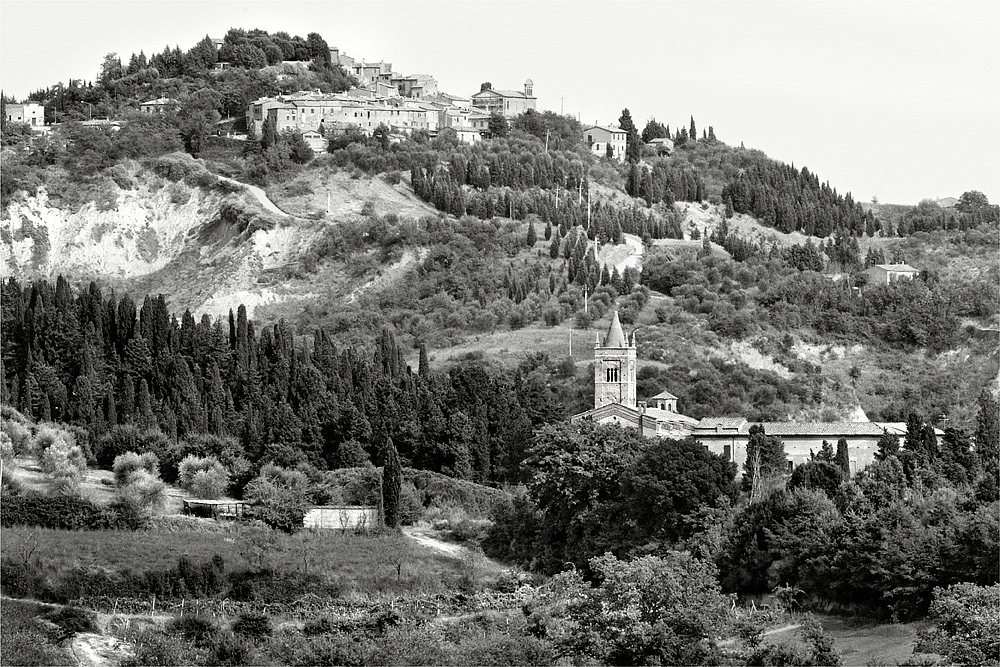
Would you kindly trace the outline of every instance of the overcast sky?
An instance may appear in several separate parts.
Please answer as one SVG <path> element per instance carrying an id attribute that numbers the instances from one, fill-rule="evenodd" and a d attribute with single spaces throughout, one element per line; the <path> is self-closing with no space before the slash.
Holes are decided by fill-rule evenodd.
<path id="1" fill-rule="evenodd" d="M 635 3 L 395 2 L 58 2 L 1 0 L 0 11 L 0 82 L 6 94 L 21 98 L 34 89 L 72 78 L 94 79 L 104 55 L 116 51 L 126 63 L 131 52 L 159 53 L 166 44 L 187 50 L 205 35 L 221 38 L 231 26 L 302 35 L 315 31 L 356 59 L 389 61 L 400 74 L 433 74 L 442 90 L 468 96 L 487 80 L 497 88 L 519 89 L 531 77 L 540 108 L 578 115 L 583 122 L 615 123 L 626 106 L 641 129 L 650 116 L 675 128 L 693 115 L 700 131 L 712 124 L 719 140 L 759 149 L 773 158 L 807 167 L 842 192 L 851 192 L 857 200 L 908 203 L 980 189 L 994 203 L 1000 202 L 1000 3 L 745 2 Z"/>

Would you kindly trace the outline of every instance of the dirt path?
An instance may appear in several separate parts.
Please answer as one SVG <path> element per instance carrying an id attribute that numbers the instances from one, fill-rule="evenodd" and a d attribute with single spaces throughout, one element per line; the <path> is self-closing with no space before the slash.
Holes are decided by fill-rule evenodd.
<path id="1" fill-rule="evenodd" d="M 271 201 L 263 190 L 256 186 L 247 184 L 225 176 L 217 175 L 219 179 L 243 187 L 269 212 L 282 217 L 290 217 L 290 215 L 280 209 Z"/>
<path id="2" fill-rule="evenodd" d="M 457 544 L 445 542 L 434 537 L 428 534 L 428 529 L 417 527 L 405 527 L 403 530 L 404 535 L 421 545 L 440 552 L 448 556 L 455 558 L 461 558 L 466 549 L 462 546 Z"/>
<path id="3" fill-rule="evenodd" d="M 605 245 L 599 249 L 598 263 L 617 268 L 619 274 L 623 273 L 626 267 L 641 271 L 642 267 L 643 244 L 638 236 L 630 234 L 624 234 L 624 244 L 614 245 Z"/>
<path id="4" fill-rule="evenodd" d="M 789 624 L 784 626 L 766 631 L 762 636 L 770 636 L 794 630 L 799 628 L 802 624 Z M 730 638 L 718 643 L 721 646 L 733 645 L 737 642 L 737 638 Z"/>
<path id="5" fill-rule="evenodd" d="M 102 635 L 94 633 L 80 633 L 72 639 L 70 645 L 70 650 L 79 667 L 114 667 L 120 664 L 123 659 L 132 655 L 133 649 L 131 645 L 120 641 L 116 637 Z"/>

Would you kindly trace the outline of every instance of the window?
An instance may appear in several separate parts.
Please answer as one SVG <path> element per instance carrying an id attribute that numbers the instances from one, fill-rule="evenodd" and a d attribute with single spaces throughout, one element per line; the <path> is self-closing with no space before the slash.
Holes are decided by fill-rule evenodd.
<path id="1" fill-rule="evenodd" d="M 723 455 L 726 460 L 731 461 L 732 459 L 732 449 L 731 445 L 723 445 Z"/>

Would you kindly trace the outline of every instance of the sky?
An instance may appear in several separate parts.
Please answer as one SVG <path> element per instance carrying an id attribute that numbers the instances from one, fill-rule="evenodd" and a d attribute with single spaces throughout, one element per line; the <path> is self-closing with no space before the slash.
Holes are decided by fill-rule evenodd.
<path id="1" fill-rule="evenodd" d="M 994 203 L 1000 202 L 1000 2 L 522 2 L 223 2 L 201 1 L 61 2 L 0 0 L 0 84 L 7 95 L 23 98 L 31 91 L 73 78 L 94 79 L 105 54 L 115 52 L 126 62 L 132 52 L 158 53 L 167 45 L 188 49 L 207 34 L 221 38 L 230 27 L 305 35 L 313 31 L 357 60 L 391 62 L 398 73 L 434 75 L 441 90 L 468 97 L 486 80 L 496 88 L 521 89 L 526 78 L 532 78 L 538 107 L 577 116 L 585 123 L 615 124 L 626 107 L 640 130 L 652 116 L 673 128 L 688 125 L 692 115 L 700 132 L 711 125 L 720 141 L 761 150 L 772 158 L 811 170 L 842 193 L 851 192 L 856 200 L 907 204 L 980 190 Z"/>

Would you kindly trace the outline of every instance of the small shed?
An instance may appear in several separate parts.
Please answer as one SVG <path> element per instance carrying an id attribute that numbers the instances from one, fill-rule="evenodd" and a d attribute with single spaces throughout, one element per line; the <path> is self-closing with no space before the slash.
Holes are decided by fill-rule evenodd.
<path id="1" fill-rule="evenodd" d="M 243 501 L 223 500 L 189 499 L 183 499 L 183 513 L 188 515 L 213 518 L 217 520 L 236 519 L 242 519 L 245 515 L 245 507 L 249 504 Z"/>
<path id="2" fill-rule="evenodd" d="M 317 530 L 374 530 L 380 525 L 380 519 L 378 507 L 372 506 L 317 506 L 311 508 L 305 515 L 303 523 L 305 528 Z"/>

